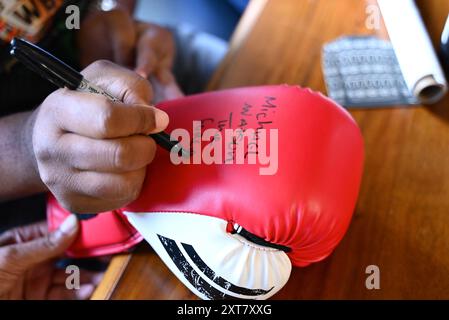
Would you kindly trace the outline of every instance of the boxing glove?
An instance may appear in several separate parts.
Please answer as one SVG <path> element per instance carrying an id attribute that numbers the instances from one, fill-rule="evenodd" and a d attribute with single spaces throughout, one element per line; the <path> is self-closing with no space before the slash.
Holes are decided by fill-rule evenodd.
<path id="1" fill-rule="evenodd" d="M 350 223 L 357 198 L 362 174 L 364 153 L 363 142 L 359 129 L 349 113 L 329 99 L 311 90 L 288 86 L 267 86 L 261 87 L 236 89 L 193 96 L 178 100 L 161 103 L 158 107 L 166 111 L 171 117 L 170 130 L 192 154 L 188 158 L 161 150 L 148 168 L 147 176 L 139 199 L 119 211 L 150 244 L 169 268 L 190 290 L 202 299 L 266 299 L 278 292 L 288 280 L 292 266 L 305 266 L 322 260 L 329 256 L 344 235 Z"/>
<path id="2" fill-rule="evenodd" d="M 143 240 L 142 235 L 129 223 L 127 219 L 119 209 L 115 211 L 107 212 L 96 215 L 79 215 L 80 221 L 80 228 L 78 236 L 76 240 L 66 252 L 66 255 L 73 258 L 86 258 L 110 255 L 127 251 L 131 249 Z M 52 231 L 56 230 L 68 216 L 70 213 L 63 209 L 52 195 L 49 195 L 47 203 L 47 221 L 49 230 Z"/>

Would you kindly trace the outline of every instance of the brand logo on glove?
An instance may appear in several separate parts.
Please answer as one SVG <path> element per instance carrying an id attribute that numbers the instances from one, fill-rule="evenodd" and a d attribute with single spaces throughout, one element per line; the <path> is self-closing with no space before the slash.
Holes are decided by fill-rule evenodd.
<path id="1" fill-rule="evenodd" d="M 275 288 L 273 287 L 268 290 L 260 289 L 251 289 L 237 286 L 216 274 L 201 258 L 196 251 L 191 245 L 182 243 L 182 246 L 187 255 L 200 272 L 199 274 L 188 261 L 180 249 L 180 248 L 174 240 L 158 235 L 159 239 L 175 265 L 184 276 L 188 282 L 209 299 L 214 299 L 229 300 L 227 299 L 241 300 L 234 296 L 230 296 L 226 293 L 228 292 L 244 296 L 248 299 L 267 294 Z M 216 288 L 206 281 L 201 274 L 216 284 L 220 289 Z"/>

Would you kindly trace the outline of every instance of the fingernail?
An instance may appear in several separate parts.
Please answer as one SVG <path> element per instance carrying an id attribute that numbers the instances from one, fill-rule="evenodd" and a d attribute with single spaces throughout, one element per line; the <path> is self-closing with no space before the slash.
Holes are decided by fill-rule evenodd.
<path id="1" fill-rule="evenodd" d="M 145 79 L 149 78 L 148 77 L 147 73 L 145 71 L 141 70 L 136 70 L 135 72 L 139 75 Z"/>
<path id="2" fill-rule="evenodd" d="M 59 229 L 60 232 L 67 235 L 70 234 L 72 234 L 76 232 L 78 228 L 78 221 L 75 215 L 71 214 L 68 218 L 67 217 L 64 221 L 60 226 Z"/>
<path id="3" fill-rule="evenodd" d="M 169 124 L 169 117 L 167 113 L 159 109 L 155 109 L 156 128 L 161 131 L 165 130 Z"/>
<path id="4" fill-rule="evenodd" d="M 87 300 L 91 297 L 95 290 L 95 286 L 90 284 L 85 284 L 87 285 L 82 285 L 79 290 L 76 291 L 76 299 L 79 300 Z"/>

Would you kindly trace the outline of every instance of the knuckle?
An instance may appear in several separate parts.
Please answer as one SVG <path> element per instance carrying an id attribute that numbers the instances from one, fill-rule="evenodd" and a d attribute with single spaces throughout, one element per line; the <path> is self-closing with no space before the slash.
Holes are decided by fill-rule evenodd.
<path id="1" fill-rule="evenodd" d="M 87 67 L 88 70 L 96 70 L 108 68 L 112 66 L 112 64 L 110 61 L 106 60 L 98 60 L 94 62 Z"/>
<path id="2" fill-rule="evenodd" d="M 58 123 L 58 118 L 64 114 L 65 107 L 63 101 L 68 101 L 65 99 L 70 99 L 70 95 L 65 92 L 69 89 L 60 89 L 48 95 L 40 106 L 38 112 L 37 116 L 36 125 L 42 122 L 48 124 L 53 124 L 53 125 Z"/>
<path id="3" fill-rule="evenodd" d="M 35 125 L 40 127 L 40 129 L 48 131 L 49 130 L 55 130 L 59 129 L 62 121 L 60 120 L 65 119 L 71 115 L 71 111 L 66 106 L 75 103 L 79 105 L 81 104 L 80 97 L 78 92 L 72 91 L 66 88 L 63 88 L 56 91 L 49 95 L 39 107 L 37 114 L 36 124 Z"/>
<path id="4" fill-rule="evenodd" d="M 58 89 L 46 97 L 41 106 L 42 109 L 49 109 L 59 105 L 60 98 L 64 95 L 67 89 Z"/>
<path id="5" fill-rule="evenodd" d="M 81 73 L 86 77 L 93 80 L 93 79 L 97 79 L 102 77 L 105 73 L 106 72 L 112 68 L 114 68 L 114 66 L 112 62 L 105 60 L 96 60 L 86 67 Z"/>
<path id="6" fill-rule="evenodd" d="M 134 182 L 130 185 L 127 201 L 129 203 L 136 200 L 139 196 L 141 192 L 142 184 L 143 183 Z"/>
<path id="7" fill-rule="evenodd" d="M 125 169 L 131 169 L 134 163 L 134 157 L 132 156 L 132 152 L 131 148 L 129 144 L 123 143 L 118 143 L 120 144 L 116 144 L 113 159 L 113 164 L 116 168 Z"/>
<path id="8" fill-rule="evenodd" d="M 51 173 L 47 170 L 41 170 L 40 175 L 40 177 L 42 181 L 45 185 L 51 189 L 54 189 L 58 184 L 58 180 L 56 175 Z"/>
<path id="9" fill-rule="evenodd" d="M 51 234 L 50 234 L 46 236 L 45 237 L 43 240 L 43 244 L 44 248 L 49 249 L 47 250 L 52 250 L 56 247 L 56 243 L 53 239 Z M 55 231 L 58 232 L 60 231 Z"/>
<path id="10" fill-rule="evenodd" d="M 49 148 L 46 144 L 40 143 L 38 143 L 34 145 L 34 151 L 36 159 L 40 162 L 48 162 L 52 159 L 52 155 L 53 153 L 51 148 Z"/>
<path id="11" fill-rule="evenodd" d="M 131 101 L 142 100 L 149 104 L 152 97 L 153 93 L 150 83 L 146 79 L 136 74 L 132 74 L 127 80 L 123 79 L 122 87 L 125 88 L 123 93 L 123 97 L 124 101 Z"/>
<path id="12" fill-rule="evenodd" d="M 143 180 L 138 179 L 134 179 L 124 178 L 123 182 L 121 185 L 121 193 L 122 197 L 121 198 L 124 202 L 129 203 L 137 199 L 140 195 L 143 182 Z"/>
<path id="13" fill-rule="evenodd" d="M 116 121 L 115 113 L 112 107 L 111 102 L 107 101 L 106 98 L 99 101 L 100 112 L 97 113 L 97 127 L 98 133 L 101 137 L 105 137 L 109 135 L 114 129 Z"/>
<path id="14" fill-rule="evenodd" d="M 8 262 L 9 261 L 13 260 L 17 257 L 18 253 L 18 249 L 14 246 L 9 246 L 2 248 L 2 253 L 1 255 L 4 260 Z"/>

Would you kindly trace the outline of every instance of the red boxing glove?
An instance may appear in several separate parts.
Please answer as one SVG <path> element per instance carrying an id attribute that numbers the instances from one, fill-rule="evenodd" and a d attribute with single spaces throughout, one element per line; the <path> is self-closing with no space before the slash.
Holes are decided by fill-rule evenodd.
<path id="1" fill-rule="evenodd" d="M 359 129 L 348 113 L 329 99 L 310 90 L 286 86 L 268 86 L 264 87 L 237 89 L 193 96 L 163 103 L 158 106 L 171 116 L 171 129 L 186 128 L 194 144 L 192 160 L 200 164 L 174 164 L 169 153 L 161 151 L 148 169 L 148 175 L 139 199 L 121 211 L 129 221 L 151 245 L 175 275 L 191 290 L 200 297 L 206 299 L 267 299 L 280 290 L 288 280 L 292 266 L 304 266 L 324 259 L 330 254 L 343 237 L 349 225 L 358 195 L 363 166 L 363 142 Z M 85 232 L 75 248 L 81 243 L 85 246 L 107 227 L 98 226 L 97 231 Z M 53 216 L 62 211 L 50 202 L 49 211 Z M 203 127 L 199 130 L 193 127 L 193 121 L 200 121 Z M 62 220 L 62 216 L 55 220 L 50 219 L 54 228 Z M 96 218 L 83 223 L 83 228 L 94 222 Z M 207 164 L 213 159 L 219 163 L 221 157 L 222 164 Z M 229 136 L 225 129 L 234 129 L 234 134 Z M 212 144 L 222 146 L 211 151 Z M 201 149 L 197 142 L 203 139 Z"/>

